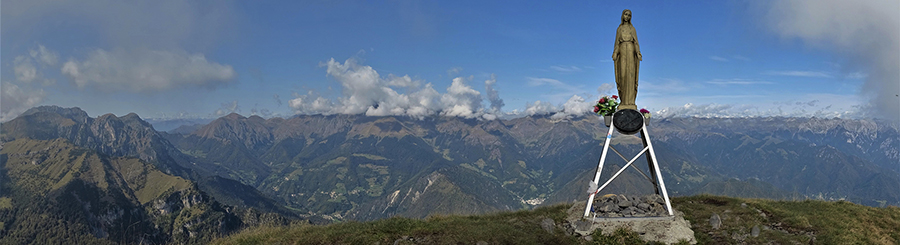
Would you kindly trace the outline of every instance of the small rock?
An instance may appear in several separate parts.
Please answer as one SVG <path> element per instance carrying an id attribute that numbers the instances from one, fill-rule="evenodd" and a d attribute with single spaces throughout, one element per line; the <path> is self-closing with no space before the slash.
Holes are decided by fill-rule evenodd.
<path id="1" fill-rule="evenodd" d="M 641 203 L 636 206 L 641 210 L 645 211 L 649 211 L 650 209 L 650 204 L 645 203 Z"/>
<path id="2" fill-rule="evenodd" d="M 588 235 L 589 236 L 583 236 L 582 239 L 584 239 L 586 241 L 591 242 L 593 240 L 592 236 Z"/>
<path id="3" fill-rule="evenodd" d="M 748 205 L 745 203 L 741 203 L 741 207 L 743 208 L 747 208 Z"/>
<path id="4" fill-rule="evenodd" d="M 540 226 L 546 231 L 552 234 L 556 227 L 555 223 L 554 223 L 553 219 L 547 218 L 546 218 L 541 221 Z"/>
<path id="5" fill-rule="evenodd" d="M 624 201 L 620 200 L 618 203 L 618 206 L 622 208 L 626 208 L 631 206 L 632 204 L 631 202 L 626 200 Z"/>
<path id="6" fill-rule="evenodd" d="M 758 225 L 754 225 L 753 229 L 752 227 L 751 236 L 754 237 L 758 237 L 760 233 L 760 229 Z"/>
<path id="7" fill-rule="evenodd" d="M 653 195 L 654 198 L 656 202 L 662 205 L 665 205 L 665 199 L 658 195 Z"/>
<path id="8" fill-rule="evenodd" d="M 713 229 L 717 229 L 721 228 L 722 224 L 722 222 L 720 216 L 717 214 L 715 213 L 710 217 L 709 222 Z"/>
<path id="9" fill-rule="evenodd" d="M 576 237 L 581 236 L 589 236 L 593 231 L 592 222 L 581 220 L 583 221 L 577 221 L 573 224 L 575 225 L 574 230 L 574 234 Z"/>
<path id="10" fill-rule="evenodd" d="M 616 204 L 610 203 L 606 203 L 605 205 L 600 207 L 598 210 L 599 211 L 606 213 L 614 212 L 618 212 L 620 209 Z"/>

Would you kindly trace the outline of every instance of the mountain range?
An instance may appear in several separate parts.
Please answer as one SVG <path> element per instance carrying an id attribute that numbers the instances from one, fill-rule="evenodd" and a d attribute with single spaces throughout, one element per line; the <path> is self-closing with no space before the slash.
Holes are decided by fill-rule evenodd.
<path id="1" fill-rule="evenodd" d="M 454 117 L 372 117 L 360 115 L 300 115 L 286 119 L 230 114 L 205 124 L 165 122 L 170 131 L 162 132 L 134 113 L 120 117 L 110 114 L 92 118 L 79 109 L 47 106 L 33 108 L 2 126 L 3 182 L 0 203 L 0 232 L 25 234 L 22 219 L 28 209 L 21 200 L 44 200 L 50 207 L 63 201 L 56 196 L 89 196 L 112 201 L 88 205 L 90 209 L 47 211 L 67 222 L 81 223 L 93 238 L 123 239 L 124 213 L 134 213 L 127 220 L 142 220 L 135 225 L 161 234 L 142 238 L 154 241 L 193 241 L 166 227 L 185 227 L 185 223 L 163 221 L 153 204 L 198 194 L 223 225 L 194 234 L 226 234 L 235 227 L 256 224 L 261 216 L 279 222 L 297 219 L 319 222 L 325 220 L 371 220 L 395 216 L 422 217 L 437 214 L 474 214 L 523 209 L 586 198 L 587 183 L 593 178 L 607 129 L 595 116 L 562 120 L 541 116 L 489 121 Z M 669 195 L 711 194 L 773 199 L 842 199 L 871 206 L 900 205 L 900 135 L 895 124 L 872 120 L 769 117 L 765 118 L 668 118 L 654 121 L 649 129 Z M 639 172 L 628 169 L 602 193 L 648 194 L 654 190 Z M 612 145 L 628 158 L 642 148 L 639 137 L 615 134 Z M 606 180 L 626 162 L 611 152 L 601 179 Z M 646 172 L 646 160 L 639 159 L 635 164 Z M 194 212 L 182 205 L 178 215 Z M 119 213 L 114 207 L 122 207 L 123 215 L 104 215 Z M 7 239 L 28 239 L 25 235 Z"/>

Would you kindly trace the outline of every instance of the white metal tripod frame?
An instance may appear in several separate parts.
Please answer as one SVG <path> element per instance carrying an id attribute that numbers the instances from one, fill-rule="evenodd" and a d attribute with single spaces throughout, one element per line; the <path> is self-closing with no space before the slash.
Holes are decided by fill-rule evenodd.
<path id="1" fill-rule="evenodd" d="M 653 181 L 651 177 L 650 177 L 635 165 L 631 165 L 632 168 L 636 170 L 649 181 L 651 182 Z M 612 146 L 610 145 L 609 147 L 618 155 L 625 161 L 630 161 L 626 158 Z"/>
<path id="2" fill-rule="evenodd" d="M 583 217 L 589 217 L 595 195 L 598 193 L 610 183 L 640 156 L 646 152 L 653 165 L 658 184 L 659 184 L 658 188 L 662 193 L 669 216 L 673 216 L 674 214 L 660 170 L 652 144 L 649 138 L 649 133 L 644 125 L 641 130 L 646 146 L 634 157 L 605 183 L 595 191 L 591 193 L 587 201 L 587 203 Z M 598 167 L 593 183 L 599 183 L 604 161 L 605 161 L 608 150 L 611 146 L 611 141 L 614 125 L 614 120 L 610 125 L 599 162 Z"/>

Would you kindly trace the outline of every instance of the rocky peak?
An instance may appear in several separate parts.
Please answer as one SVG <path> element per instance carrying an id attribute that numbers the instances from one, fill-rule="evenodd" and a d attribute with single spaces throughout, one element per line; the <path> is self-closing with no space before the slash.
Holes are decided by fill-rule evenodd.
<path id="1" fill-rule="evenodd" d="M 221 118 L 231 120 L 240 120 L 245 119 L 247 118 L 237 113 L 233 112 L 229 114 Z"/>
<path id="2" fill-rule="evenodd" d="M 231 113 L 229 115 L 219 118 L 195 131 L 193 134 L 201 137 L 233 142 L 243 145 L 249 149 L 258 150 L 271 144 L 274 139 L 272 131 L 274 125 L 270 125 L 266 120 L 258 116 L 252 116 L 249 118 L 244 117 L 236 113 Z"/>
<path id="3" fill-rule="evenodd" d="M 84 123 L 90 118 L 87 113 L 78 107 L 66 108 L 61 107 L 57 106 L 38 106 L 30 109 L 20 115 L 20 117 L 40 113 L 48 113 L 61 115 L 63 117 L 71 119 L 77 122 Z"/>
<path id="4" fill-rule="evenodd" d="M 101 115 L 95 119 L 88 117 L 86 113 L 77 107 L 69 108 L 63 108 L 56 106 L 40 106 L 32 109 L 20 116 L 2 125 L 2 130 L 5 134 L 4 140 L 14 140 L 18 138 L 47 139 L 63 138 L 79 146 L 95 150 L 104 154 L 115 156 L 127 156 L 136 157 L 146 161 L 155 163 L 167 173 L 185 173 L 186 169 L 180 166 L 178 159 L 184 160 L 182 154 L 154 130 L 150 124 L 133 113 L 120 117 L 110 114 Z"/>

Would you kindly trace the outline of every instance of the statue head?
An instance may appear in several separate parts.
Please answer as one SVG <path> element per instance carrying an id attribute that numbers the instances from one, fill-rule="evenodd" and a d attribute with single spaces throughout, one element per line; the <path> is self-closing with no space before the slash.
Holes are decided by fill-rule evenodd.
<path id="1" fill-rule="evenodd" d="M 621 24 L 625 24 L 626 22 L 630 23 L 632 13 L 631 10 L 627 9 L 624 9 L 622 15 L 621 20 L 622 20 Z"/>

